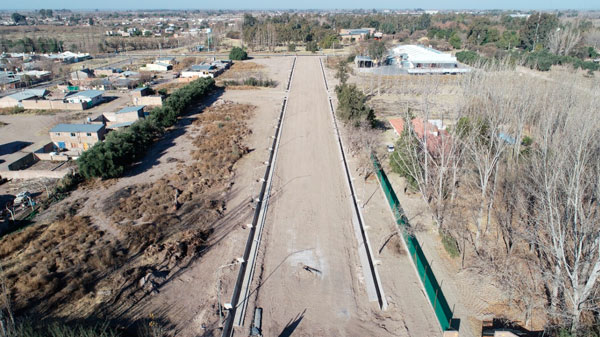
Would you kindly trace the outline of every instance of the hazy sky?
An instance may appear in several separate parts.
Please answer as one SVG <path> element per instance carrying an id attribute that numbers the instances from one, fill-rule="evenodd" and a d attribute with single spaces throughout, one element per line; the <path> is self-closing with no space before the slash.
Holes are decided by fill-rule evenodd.
<path id="1" fill-rule="evenodd" d="M 1 0 L 0 9 L 36 9 L 45 8 L 60 9 L 64 8 L 73 9 L 218 9 L 326 9 L 341 8 L 345 9 L 356 8 L 396 8 L 400 9 L 409 8 L 438 9 L 600 9 L 600 1 L 596 0 L 504 0 L 503 1 L 475 0 L 425 0 L 408 2 L 396 0 L 360 1 L 356 0 L 311 0 L 293 1 L 271 0 L 172 0 L 103 0 L 99 1 L 81 0 L 23 0 L 17 1 Z"/>

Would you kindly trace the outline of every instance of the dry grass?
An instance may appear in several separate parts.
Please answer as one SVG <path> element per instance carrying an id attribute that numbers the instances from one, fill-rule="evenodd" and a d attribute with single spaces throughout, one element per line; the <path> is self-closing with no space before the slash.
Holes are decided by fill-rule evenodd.
<path id="1" fill-rule="evenodd" d="M 230 70 L 234 72 L 239 71 L 254 71 L 261 70 L 266 67 L 262 65 L 254 62 L 236 62 L 231 66 Z"/>
<path id="2" fill-rule="evenodd" d="M 247 150 L 242 139 L 250 132 L 245 123 L 254 107 L 225 102 L 206 109 L 194 123 L 194 127 L 202 129 L 192 141 L 195 146 L 187 163 L 179 163 L 177 172 L 167 174 L 153 184 L 132 185 L 121 190 L 105 201 L 103 211 L 110 215 L 117 233 L 100 231 L 88 218 L 75 215 L 86 202 L 85 198 L 63 203 L 54 223 L 30 226 L 19 232 L 8 235 L 0 240 L 0 259 L 14 307 L 20 313 L 57 314 L 76 317 L 84 317 L 105 307 L 125 307 L 153 291 L 179 270 L 179 266 L 186 265 L 200 254 L 207 246 L 207 241 L 213 230 L 211 226 L 222 214 L 225 208 L 226 191 L 230 188 L 234 165 Z M 102 187 L 91 184 L 84 189 Z M 175 192 L 178 196 L 176 205 Z"/>
<path id="3" fill-rule="evenodd" d="M 34 306 L 40 311 L 47 310 L 67 300 L 78 300 L 90 291 L 95 280 L 106 272 L 109 267 L 121 264 L 127 252 L 113 239 L 107 237 L 104 232 L 94 229 L 87 218 L 79 217 L 69 217 L 47 225 L 31 226 L 20 232 L 3 238 L 0 247 L 0 257 L 3 261 L 3 267 L 16 310 Z"/>
<path id="4" fill-rule="evenodd" d="M 184 82 L 171 81 L 163 84 L 158 85 L 154 88 L 156 92 L 164 88 L 167 92 L 169 94 L 182 87 L 190 83 Z"/>

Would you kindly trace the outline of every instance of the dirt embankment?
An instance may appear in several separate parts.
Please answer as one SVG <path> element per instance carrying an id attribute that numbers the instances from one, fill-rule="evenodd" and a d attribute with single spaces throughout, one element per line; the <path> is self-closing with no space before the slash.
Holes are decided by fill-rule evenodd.
<path id="1" fill-rule="evenodd" d="M 251 132 L 245 123 L 254 110 L 254 106 L 218 101 L 199 115 L 188 127 L 199 132 L 186 135 L 192 144 L 188 160 L 169 158 L 177 162 L 175 168 L 151 183 L 136 183 L 117 188 L 115 193 L 105 196 L 97 191 L 121 185 L 119 181 L 90 184 L 54 208 L 55 220 L 48 224 L 36 224 L 0 239 L 0 259 L 13 309 L 18 313 L 45 316 L 85 317 L 91 314 L 103 313 L 109 318 L 115 313 L 124 312 L 149 293 L 158 292 L 161 286 L 177 275 L 180 270 L 202 255 L 210 245 L 210 237 L 215 223 L 222 215 L 225 209 L 226 194 L 232 185 L 235 164 L 248 150 L 243 140 Z M 100 224 L 98 218 L 81 211 L 93 201 L 103 206 L 101 210 L 108 224 Z"/>

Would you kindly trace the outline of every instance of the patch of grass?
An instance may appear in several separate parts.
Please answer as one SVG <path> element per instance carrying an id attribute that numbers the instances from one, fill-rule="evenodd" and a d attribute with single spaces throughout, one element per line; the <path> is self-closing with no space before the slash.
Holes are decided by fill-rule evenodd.
<path id="1" fill-rule="evenodd" d="M 443 246 L 447 253 L 453 258 L 460 256 L 460 251 L 459 246 L 457 241 L 453 236 L 446 232 L 441 232 L 440 235 Z"/>
<path id="2" fill-rule="evenodd" d="M 254 77 L 249 77 L 241 81 L 237 80 L 226 80 L 222 82 L 225 87 L 237 86 L 260 87 L 277 87 L 277 82 L 273 80 L 269 79 L 258 79 Z"/>
<path id="3" fill-rule="evenodd" d="M 0 115 L 9 115 L 20 114 L 26 111 L 25 110 L 23 107 L 15 106 L 17 107 L 12 107 L 0 108 Z"/>

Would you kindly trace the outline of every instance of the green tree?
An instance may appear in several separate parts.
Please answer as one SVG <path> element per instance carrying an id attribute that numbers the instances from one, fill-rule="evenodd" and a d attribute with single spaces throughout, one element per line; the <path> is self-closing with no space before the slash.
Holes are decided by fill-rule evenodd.
<path id="1" fill-rule="evenodd" d="M 457 33 L 454 33 L 449 39 L 448 41 L 451 46 L 455 49 L 460 49 L 462 45 L 462 41 L 460 37 L 459 37 Z"/>
<path id="2" fill-rule="evenodd" d="M 229 59 L 234 60 L 245 60 L 249 57 L 248 56 L 246 51 L 239 47 L 233 47 L 229 54 Z"/>
<path id="3" fill-rule="evenodd" d="M 311 52 L 314 53 L 318 51 L 318 44 L 314 41 L 308 41 L 306 45 L 306 50 Z"/>
<path id="4" fill-rule="evenodd" d="M 385 53 L 386 53 L 387 49 L 384 42 L 379 40 L 371 40 L 369 43 L 367 50 L 370 57 L 375 60 L 381 60 Z"/>
<path id="5" fill-rule="evenodd" d="M 338 100 L 337 113 L 338 117 L 344 121 L 353 123 L 355 127 L 358 126 L 365 120 L 371 127 L 375 127 L 375 115 L 373 110 L 366 104 L 367 98 L 361 90 L 357 88 L 355 84 L 345 84 L 336 86 L 336 92 Z"/>
<path id="6" fill-rule="evenodd" d="M 26 18 L 25 16 L 20 14 L 16 12 L 12 14 L 11 17 L 14 23 L 19 24 L 23 23 L 27 23 Z"/>
<path id="7" fill-rule="evenodd" d="M 547 13 L 534 13 L 526 21 L 520 33 L 521 39 L 521 45 L 528 50 L 534 50 L 537 45 L 546 45 L 549 34 L 558 26 L 558 19 L 556 15 Z"/>
<path id="8" fill-rule="evenodd" d="M 344 86 L 346 83 L 349 77 L 350 68 L 347 61 L 341 61 L 336 65 L 336 69 L 335 78 L 336 78 L 340 81 L 340 85 Z"/>

